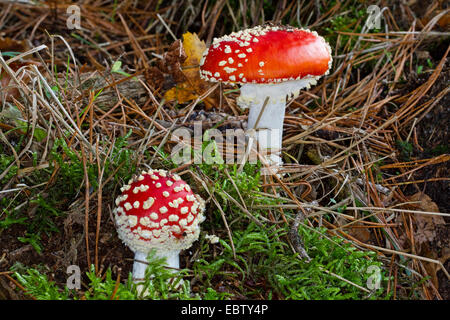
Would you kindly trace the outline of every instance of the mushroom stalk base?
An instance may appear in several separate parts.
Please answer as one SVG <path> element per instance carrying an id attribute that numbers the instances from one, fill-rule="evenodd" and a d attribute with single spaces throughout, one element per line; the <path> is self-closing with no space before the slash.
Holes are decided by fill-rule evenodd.
<path id="1" fill-rule="evenodd" d="M 241 87 L 241 94 L 238 99 L 238 105 L 242 108 L 249 108 L 248 129 L 254 129 L 256 138 L 258 141 L 259 146 L 258 150 L 259 154 L 263 155 L 269 165 L 276 167 L 282 165 L 281 152 L 282 142 L 283 126 L 286 104 L 286 99 L 292 97 L 294 98 L 298 96 L 300 90 L 304 88 L 308 88 L 312 85 L 316 84 L 318 77 L 306 77 L 306 78 L 271 84 L 243 84 Z"/>
<path id="2" fill-rule="evenodd" d="M 282 142 L 283 125 L 285 112 L 285 102 L 281 101 L 269 102 L 264 106 L 264 103 L 252 104 L 249 111 L 248 125 L 248 129 L 254 129 L 255 137 L 258 142 L 258 153 L 263 156 L 264 156 L 269 165 L 275 165 L 277 166 L 282 165 L 282 160 L 280 156 L 281 152 Z M 261 112 L 263 108 L 265 112 Z"/>
<path id="3" fill-rule="evenodd" d="M 148 265 L 147 262 L 147 253 L 139 252 L 135 252 L 132 275 L 134 281 L 137 282 L 142 281 L 145 277 L 145 271 Z M 179 269 L 179 250 L 172 250 L 170 251 L 163 251 L 165 252 L 156 251 L 155 257 L 160 258 L 166 258 L 166 266 L 175 269 Z"/>

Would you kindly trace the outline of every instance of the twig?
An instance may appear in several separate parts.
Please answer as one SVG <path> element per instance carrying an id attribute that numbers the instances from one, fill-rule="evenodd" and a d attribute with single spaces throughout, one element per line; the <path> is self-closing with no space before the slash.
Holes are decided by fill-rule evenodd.
<path id="1" fill-rule="evenodd" d="M 306 263 L 311 261 L 311 259 L 304 248 L 304 245 L 302 240 L 298 233 L 298 229 L 299 225 L 303 222 L 305 218 L 303 214 L 300 210 L 298 210 L 291 227 L 289 231 L 289 239 L 290 239 L 295 250 L 295 251 L 299 253 L 300 258 L 305 259 Z"/>

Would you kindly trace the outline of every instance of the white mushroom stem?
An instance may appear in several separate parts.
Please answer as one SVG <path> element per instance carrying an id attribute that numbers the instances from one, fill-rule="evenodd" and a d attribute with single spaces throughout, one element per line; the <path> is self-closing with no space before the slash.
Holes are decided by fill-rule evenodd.
<path id="1" fill-rule="evenodd" d="M 264 103 L 253 104 L 250 108 L 248 122 L 248 129 L 255 129 L 255 137 L 258 142 L 258 151 L 262 156 L 270 155 L 266 158 L 270 165 L 274 164 L 278 166 L 282 164 L 282 160 L 280 156 L 282 144 L 282 137 L 285 108 L 285 102 L 278 101 L 274 101 L 271 103 L 267 103 L 264 108 Z M 264 109 L 264 112 L 260 112 Z"/>
<path id="2" fill-rule="evenodd" d="M 300 80 L 293 80 L 271 84 L 243 84 L 241 87 L 241 94 L 237 101 L 239 106 L 243 108 L 249 108 L 248 129 L 255 129 L 256 137 L 259 145 L 258 152 L 263 155 L 271 154 L 265 157 L 267 161 L 270 165 L 280 166 L 282 163 L 281 154 L 283 127 L 286 103 L 286 98 L 297 97 L 301 89 L 308 88 L 316 83 L 316 77 L 308 77 Z M 264 103 L 268 97 L 267 104 Z"/>
<path id="3" fill-rule="evenodd" d="M 145 271 L 148 265 L 147 258 L 148 255 L 149 254 L 137 251 L 136 250 L 134 259 L 132 275 L 134 282 L 141 282 L 145 277 Z M 180 250 L 175 250 L 163 251 L 157 250 L 154 256 L 160 258 L 166 258 L 166 262 L 165 266 L 175 269 L 179 269 L 179 256 Z"/>

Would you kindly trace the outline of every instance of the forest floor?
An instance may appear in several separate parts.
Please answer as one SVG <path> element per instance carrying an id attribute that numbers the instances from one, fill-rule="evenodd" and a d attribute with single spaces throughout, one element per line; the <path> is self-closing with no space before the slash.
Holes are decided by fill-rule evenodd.
<path id="1" fill-rule="evenodd" d="M 450 104 L 449 27 L 450 9 L 445 1 L 266 1 L 219 0 L 215 1 L 140 1 L 84 0 L 71 7 L 69 1 L 0 1 L 0 299 L 192 299 L 449 299 L 450 152 L 449 147 Z M 204 82 L 199 76 L 199 59 L 214 38 L 267 22 L 316 30 L 331 46 L 334 61 L 329 74 L 288 102 L 284 126 L 282 175 L 260 175 L 262 164 L 187 163 L 178 166 L 170 156 L 177 144 L 171 135 L 177 127 L 192 130 L 200 122 L 203 134 L 209 130 L 246 129 L 248 111 L 238 107 L 239 86 Z M 154 288 L 150 297 L 140 297 L 129 280 L 134 254 L 118 239 L 112 212 L 121 187 L 134 175 L 151 167 L 179 174 L 207 203 L 199 241 L 181 253 L 179 277 L 185 279 L 183 289 L 146 279 Z M 67 289 L 67 267 L 75 264 L 82 271 L 81 290 Z M 154 276 L 173 278 L 158 261 L 150 261 Z M 216 142 L 206 139 L 195 152 L 206 152 Z M 218 236 L 219 242 L 210 241 L 211 235 Z M 311 261 L 301 256 L 304 248 Z"/>

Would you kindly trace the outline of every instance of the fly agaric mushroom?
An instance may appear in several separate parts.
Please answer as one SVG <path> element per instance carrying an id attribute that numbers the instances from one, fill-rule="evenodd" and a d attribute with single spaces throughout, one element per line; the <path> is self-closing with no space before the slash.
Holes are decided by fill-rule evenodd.
<path id="1" fill-rule="evenodd" d="M 113 211 L 119 237 L 135 254 L 133 269 L 133 278 L 135 282 L 144 279 L 146 265 L 146 258 L 151 249 L 156 249 L 156 256 L 166 258 L 167 267 L 179 268 L 179 252 L 190 247 L 193 242 L 198 239 L 200 229 L 199 224 L 203 221 L 204 201 L 199 195 L 194 194 L 189 186 L 177 174 L 171 174 L 164 170 L 149 170 L 142 173 L 120 189 L 121 193 L 116 200 L 116 206 Z"/>
<path id="2" fill-rule="evenodd" d="M 282 162 L 280 157 L 281 141 L 286 101 L 286 97 L 297 97 L 301 89 L 315 85 L 321 76 L 327 74 L 332 62 L 331 49 L 327 42 L 315 32 L 287 26 L 268 26 L 258 26 L 214 39 L 212 45 L 204 52 L 200 65 L 200 74 L 203 79 L 214 82 L 235 83 L 241 84 L 241 94 L 237 101 L 239 106 L 243 108 L 249 108 L 248 129 L 255 129 L 261 151 L 271 153 L 268 162 L 279 166 Z M 261 112 L 265 104 L 265 109 Z"/>

